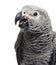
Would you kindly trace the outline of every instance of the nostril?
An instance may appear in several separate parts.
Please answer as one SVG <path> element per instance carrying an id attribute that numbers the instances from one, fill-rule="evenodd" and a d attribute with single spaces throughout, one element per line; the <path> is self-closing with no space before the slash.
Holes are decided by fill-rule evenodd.
<path id="1" fill-rule="evenodd" d="M 24 14 L 26 13 L 25 11 Z"/>

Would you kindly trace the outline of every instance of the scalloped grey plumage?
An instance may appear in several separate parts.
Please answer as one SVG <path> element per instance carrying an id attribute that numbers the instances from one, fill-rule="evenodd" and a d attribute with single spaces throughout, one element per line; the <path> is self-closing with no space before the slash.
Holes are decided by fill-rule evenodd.
<path id="1" fill-rule="evenodd" d="M 16 42 L 15 43 L 15 47 L 17 59 L 18 65 L 55 65 L 56 63 L 56 55 L 55 57 L 56 51 L 55 52 L 56 48 L 56 31 L 55 33 L 52 29 L 51 21 L 49 17 L 47 12 L 43 9 L 36 6 L 30 5 L 26 5 L 28 6 L 24 6 L 21 11 L 22 13 L 22 16 L 24 16 L 28 18 L 29 29 L 28 27 L 28 29 L 24 29 L 24 27 L 22 30 L 22 27 L 17 38 Z M 33 16 L 33 13 L 36 12 L 39 14 L 37 16 Z M 26 12 L 26 14 L 25 14 L 22 12 Z"/>

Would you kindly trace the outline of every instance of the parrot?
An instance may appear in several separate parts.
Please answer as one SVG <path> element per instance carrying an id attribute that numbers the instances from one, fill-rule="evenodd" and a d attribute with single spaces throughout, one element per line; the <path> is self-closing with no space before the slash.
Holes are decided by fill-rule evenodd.
<path id="1" fill-rule="evenodd" d="M 15 47 L 16 56 L 18 65 L 56 65 L 56 32 L 54 31 L 53 31 L 51 23 L 51 20 L 46 10 L 37 6 L 33 5 L 27 5 L 23 7 L 20 12 L 17 13 L 15 17 L 15 24 L 16 26 L 17 22 L 19 23 L 18 26 L 20 29 L 20 31 L 17 38 L 15 42 L 14 49 Z"/>

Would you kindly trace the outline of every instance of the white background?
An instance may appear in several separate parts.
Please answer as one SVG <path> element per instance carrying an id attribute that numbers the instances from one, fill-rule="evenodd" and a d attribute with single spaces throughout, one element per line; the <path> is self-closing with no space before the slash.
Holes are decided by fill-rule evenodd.
<path id="1" fill-rule="evenodd" d="M 15 15 L 20 11 L 23 6 L 28 5 L 36 5 L 40 7 L 45 9 L 45 11 L 46 9 L 50 17 L 52 24 L 53 30 L 56 31 L 56 0 L 0 0 L 0 65 L 17 65 L 16 57 L 16 53 L 15 52 L 14 46 L 17 36 L 19 32 L 19 29 L 16 25 L 15 27 L 14 21 Z"/>

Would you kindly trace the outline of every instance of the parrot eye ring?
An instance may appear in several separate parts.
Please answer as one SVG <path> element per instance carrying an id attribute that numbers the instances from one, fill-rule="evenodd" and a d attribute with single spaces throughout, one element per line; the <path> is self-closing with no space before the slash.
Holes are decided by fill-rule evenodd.
<path id="1" fill-rule="evenodd" d="M 37 12 L 33 12 L 35 13 L 32 15 L 37 16 L 38 15 Z"/>

